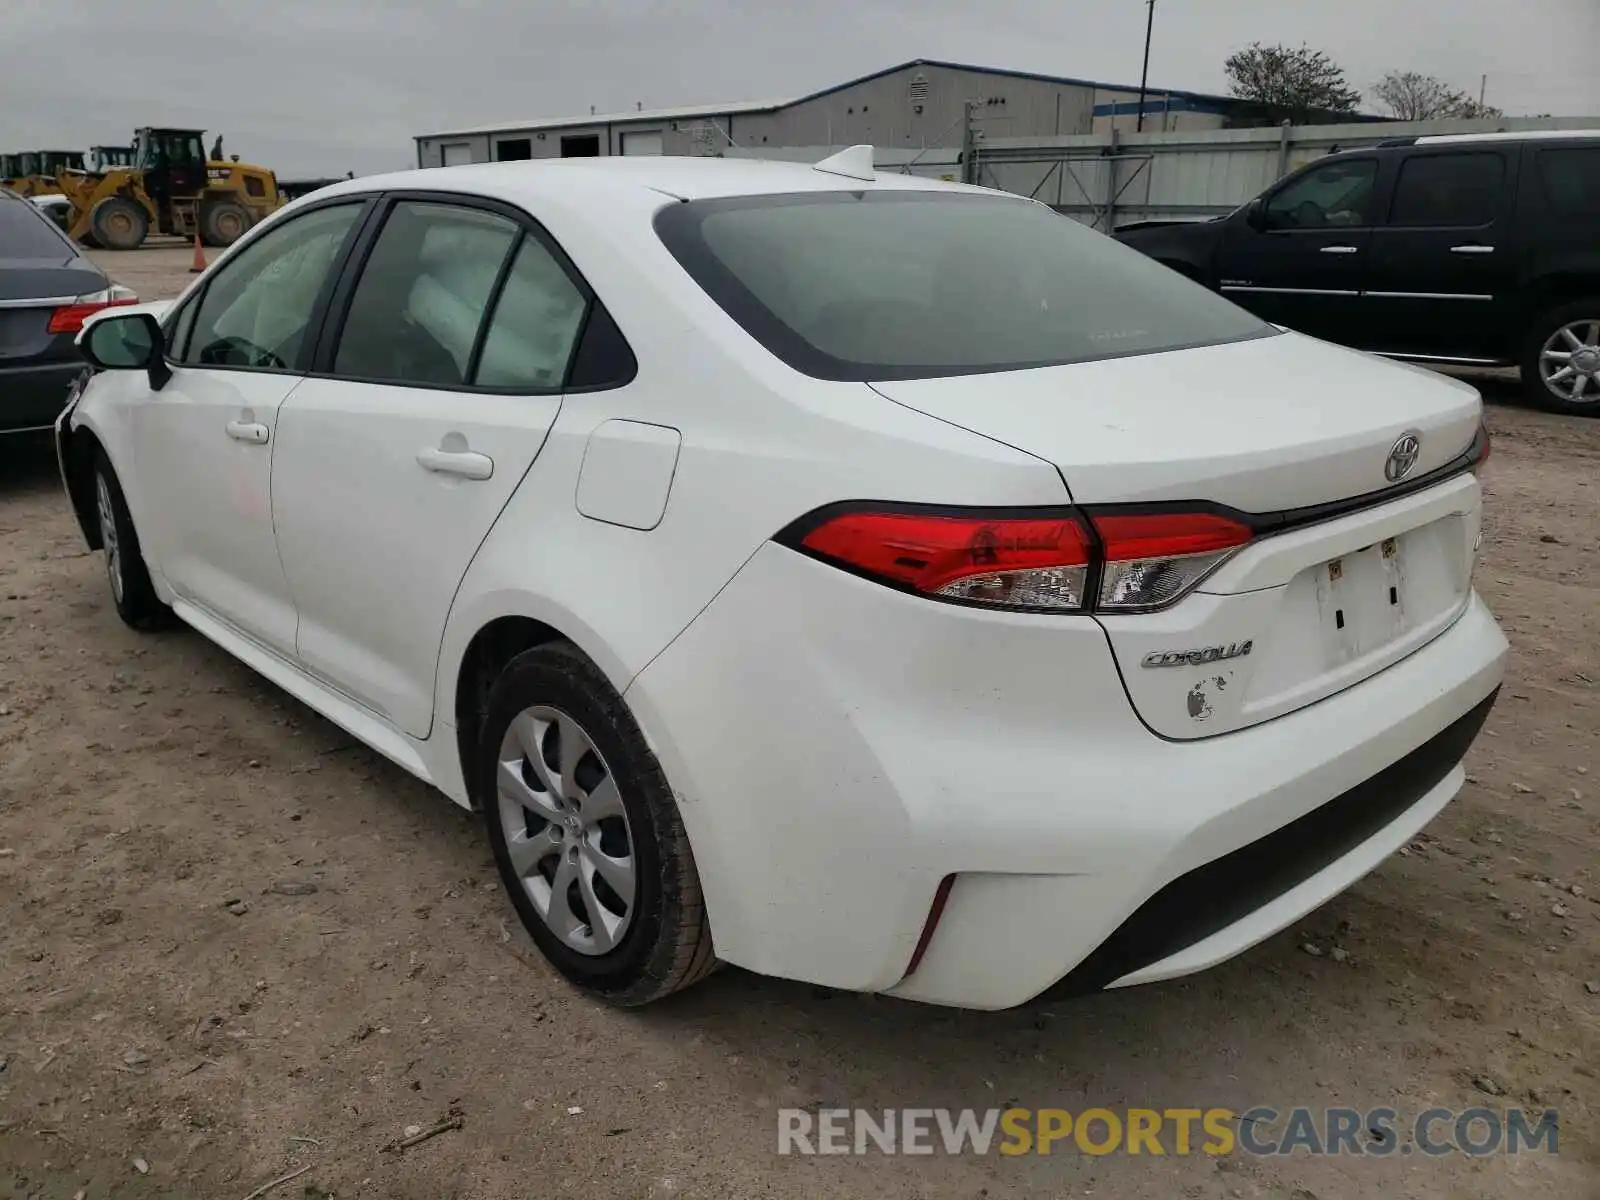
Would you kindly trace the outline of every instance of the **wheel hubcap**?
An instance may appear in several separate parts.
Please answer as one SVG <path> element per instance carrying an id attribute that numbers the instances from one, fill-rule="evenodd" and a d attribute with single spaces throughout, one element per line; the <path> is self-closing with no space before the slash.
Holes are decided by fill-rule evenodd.
<path id="1" fill-rule="evenodd" d="M 615 778 L 587 732 L 570 715 L 549 706 L 533 706 L 518 715 L 507 730 L 498 757 L 496 810 L 514 871 L 539 918 L 564 944 L 585 955 L 599 956 L 617 947 L 632 923 L 637 891 L 634 840 Z"/>
<path id="2" fill-rule="evenodd" d="M 1540 372 L 1546 387 L 1555 395 L 1568 402 L 1594 403 L 1600 400 L 1600 319 L 1588 319 L 1567 324 L 1549 338 L 1541 351 Z"/>
<path id="3" fill-rule="evenodd" d="M 106 564 L 111 588 L 115 599 L 120 602 L 123 596 L 123 583 L 120 570 L 120 551 L 118 543 L 114 511 L 108 485 L 104 475 L 96 475 L 97 504 L 101 536 L 106 556 Z"/>

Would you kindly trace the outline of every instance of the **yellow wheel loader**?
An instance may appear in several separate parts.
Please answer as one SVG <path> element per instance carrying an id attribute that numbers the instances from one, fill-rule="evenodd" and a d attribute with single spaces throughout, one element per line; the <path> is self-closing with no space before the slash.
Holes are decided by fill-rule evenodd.
<path id="1" fill-rule="evenodd" d="M 13 172 L 0 181 L 23 197 L 29 197 L 58 194 L 63 191 L 57 182 L 57 175 L 63 172 L 82 172 L 82 156 L 79 152 L 59 151 L 26 152 L 6 157 L 15 161 L 12 168 Z"/>
<path id="2" fill-rule="evenodd" d="M 220 158 L 220 137 L 212 160 L 205 156 L 202 130 L 143 128 L 136 132 L 132 167 L 111 167 L 100 174 L 62 174 L 57 181 L 73 205 L 68 234 L 83 243 L 119 250 L 137 249 L 152 231 L 191 238 L 198 232 L 203 244 L 225 248 L 283 203 L 272 170 Z"/>
<path id="3" fill-rule="evenodd" d="M 116 167 L 132 167 L 135 163 L 135 150 L 133 146 L 92 146 L 85 156 L 85 170 L 92 174 L 102 174 Z"/>

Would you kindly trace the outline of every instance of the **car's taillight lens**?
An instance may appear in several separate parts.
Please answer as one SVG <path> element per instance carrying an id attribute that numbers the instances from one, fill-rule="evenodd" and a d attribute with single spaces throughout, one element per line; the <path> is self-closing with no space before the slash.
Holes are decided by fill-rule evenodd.
<path id="1" fill-rule="evenodd" d="M 1188 511 L 1167 512 L 1099 510 L 1088 516 L 1072 511 L 1007 513 L 939 513 L 853 508 L 801 523 L 799 536 L 787 531 L 780 540 L 854 572 L 935 598 L 1014 610 L 1135 612 L 1162 608 L 1179 600 L 1253 535 L 1249 526 L 1219 514 Z"/>
<path id="2" fill-rule="evenodd" d="M 84 323 L 90 316 L 107 308 L 138 303 L 138 297 L 133 291 L 120 285 L 115 285 L 101 291 L 78 296 L 68 305 L 55 309 L 48 324 L 48 331 L 52 334 L 77 333 L 81 331 Z"/>
<path id="3" fill-rule="evenodd" d="M 859 572 L 930 596 L 996 607 L 1036 610 L 1082 610 L 1091 558 L 1088 534 L 1075 516 L 1068 514 L 1043 516 L 937 515 L 904 512 L 854 511 L 832 516 L 800 538 L 803 549 Z"/>
<path id="4" fill-rule="evenodd" d="M 1105 565 L 1101 576 L 1097 608 L 1106 611 L 1146 611 L 1166 607 L 1190 591 L 1253 536 L 1249 526 L 1219 514 L 1201 512 L 1099 513 L 1091 518 L 1100 539 Z"/>
<path id="5" fill-rule="evenodd" d="M 1490 456 L 1492 448 L 1492 438 L 1486 422 L 1481 424 L 1478 432 L 1468 452 L 1472 459 L 1470 470 L 1475 474 L 1480 472 Z"/>

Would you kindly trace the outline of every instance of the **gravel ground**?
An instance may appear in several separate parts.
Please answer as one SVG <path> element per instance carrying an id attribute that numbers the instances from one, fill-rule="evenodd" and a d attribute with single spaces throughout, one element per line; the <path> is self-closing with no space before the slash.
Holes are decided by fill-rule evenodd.
<path id="1" fill-rule="evenodd" d="M 305 1166 L 270 1197 L 738 1196 L 1283 1198 L 1600 1196 L 1600 994 L 1600 823 L 1600 600 L 1596 548 L 1600 426 L 1518 409 L 1505 385 L 1487 381 L 1496 451 L 1486 469 L 1489 510 L 1479 584 L 1514 641 L 1510 679 L 1468 762 L 1469 786 L 1417 842 L 1304 923 L 1206 975 L 1037 1009 L 984 1016 L 848 995 L 727 971 L 665 1006 L 618 1014 L 573 993 L 533 953 L 500 892 L 478 823 L 188 630 L 138 636 L 116 620 L 98 556 L 85 552 L 41 441 L 0 447 L 0 1197 L 244 1197 Z M 780 1106 L 999 1106 L 1391 1106 L 1410 1116 L 1433 1105 L 1558 1107 L 1561 1153 L 1506 1157 L 1093 1157 L 779 1158 L 775 1111 Z M 166 249 L 103 259 L 148 297 L 186 280 L 184 255 Z M 385 1149 L 409 1129 L 460 1117 L 460 1126 L 404 1151 Z"/>

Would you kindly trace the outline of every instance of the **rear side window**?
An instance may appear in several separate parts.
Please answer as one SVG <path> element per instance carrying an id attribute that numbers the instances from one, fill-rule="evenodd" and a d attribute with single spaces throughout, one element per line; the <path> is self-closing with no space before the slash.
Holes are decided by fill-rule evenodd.
<path id="1" fill-rule="evenodd" d="M 1390 226 L 1481 226 L 1494 222 L 1504 190 L 1505 158 L 1496 152 L 1411 156 L 1402 163 L 1390 214 Z"/>
<path id="2" fill-rule="evenodd" d="M 1536 154 L 1536 171 L 1549 211 L 1556 216 L 1600 219 L 1600 147 L 1540 150 Z"/>
<path id="3" fill-rule="evenodd" d="M 560 389 L 587 309 L 585 296 L 539 241 L 524 237 L 505 281 L 486 335 L 473 383 L 481 387 L 539 390 Z"/>
<path id="4" fill-rule="evenodd" d="M 1164 351 L 1268 335 L 1275 331 L 1243 309 L 1104 235 L 1024 199 L 964 193 L 878 189 L 695 201 L 667 206 L 656 217 L 656 230 L 671 253 L 719 305 L 779 359 L 814 377 L 844 380 L 904 379 L 1017 369 Z"/>
<path id="5" fill-rule="evenodd" d="M 354 291 L 333 365 L 334 374 L 347 378 L 461 388 L 469 379 L 473 352 L 503 266 L 521 234 L 519 225 L 504 216 L 472 208 L 436 203 L 404 201 L 395 205 L 385 222 Z"/>
<path id="6" fill-rule="evenodd" d="M 0 258 L 19 259 L 48 259 L 58 261 L 78 256 L 70 243 L 58 233 L 48 217 L 29 201 L 0 195 Z"/>

